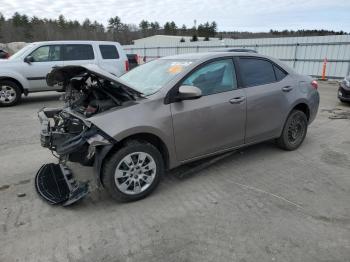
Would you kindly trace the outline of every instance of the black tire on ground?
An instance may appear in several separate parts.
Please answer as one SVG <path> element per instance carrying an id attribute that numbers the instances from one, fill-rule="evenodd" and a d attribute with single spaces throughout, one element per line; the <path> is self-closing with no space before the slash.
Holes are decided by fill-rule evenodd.
<path id="1" fill-rule="evenodd" d="M 285 150 L 291 151 L 296 149 L 301 145 L 305 138 L 307 131 L 308 125 L 308 121 L 306 116 L 305 113 L 299 110 L 293 110 L 289 115 L 286 121 L 281 135 L 277 140 L 277 145 L 281 148 Z"/>
<path id="2" fill-rule="evenodd" d="M 16 105 L 21 99 L 22 92 L 21 91 L 20 87 L 15 82 L 8 80 L 0 80 L 0 92 L 5 91 L 7 91 L 7 89 L 12 89 L 14 92 L 14 96 L 7 98 L 5 98 L 5 95 L 4 94 L 0 94 L 0 107 L 7 107 Z M 3 100 L 1 99 L 5 99 L 6 100 Z M 4 88 L 4 89 L 1 88 L 5 87 Z"/>
<path id="3" fill-rule="evenodd" d="M 161 154 L 157 148 L 151 144 L 145 141 L 137 140 L 132 140 L 125 143 L 123 147 L 119 149 L 105 160 L 103 167 L 102 176 L 102 182 L 104 186 L 109 193 L 113 198 L 119 202 L 126 202 L 139 200 L 147 196 L 156 189 L 160 181 L 161 177 L 165 173 L 164 166 L 164 161 Z M 118 165 L 122 163 L 124 158 L 130 154 L 139 152 L 147 154 L 152 157 L 156 166 L 156 171 L 152 174 L 155 174 L 153 181 L 149 185 L 145 190 L 139 193 L 133 194 L 126 193 L 121 191 L 117 186 L 115 178 L 115 173 Z M 129 186 L 136 185 L 131 182 Z M 124 176 L 126 180 L 129 175 Z M 125 179 L 123 177 L 119 179 Z M 136 159 L 136 164 L 138 162 Z M 140 182 L 138 184 L 140 187 Z"/>

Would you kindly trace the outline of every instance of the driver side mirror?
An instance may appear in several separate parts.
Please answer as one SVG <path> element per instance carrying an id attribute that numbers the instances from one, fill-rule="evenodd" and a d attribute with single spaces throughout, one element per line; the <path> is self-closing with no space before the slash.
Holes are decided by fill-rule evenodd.
<path id="1" fill-rule="evenodd" d="M 182 100 L 188 100 L 197 99 L 201 97 L 202 96 L 202 92 L 198 87 L 186 85 L 183 85 L 179 87 L 179 89 L 177 99 Z"/>
<path id="2" fill-rule="evenodd" d="M 29 63 L 27 64 L 32 64 L 30 63 L 34 62 L 34 57 L 30 56 L 28 56 L 24 58 L 24 62 Z"/>

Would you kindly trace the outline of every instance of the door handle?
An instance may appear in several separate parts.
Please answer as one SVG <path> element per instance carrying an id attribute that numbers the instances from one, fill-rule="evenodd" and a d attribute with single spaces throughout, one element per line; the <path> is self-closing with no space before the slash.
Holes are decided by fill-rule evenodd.
<path id="1" fill-rule="evenodd" d="M 290 92 L 293 88 L 292 86 L 286 86 L 282 88 L 282 91 L 286 92 Z"/>
<path id="2" fill-rule="evenodd" d="M 243 96 L 239 97 L 236 97 L 229 100 L 230 103 L 233 104 L 238 104 L 244 101 L 245 99 L 245 97 Z"/>

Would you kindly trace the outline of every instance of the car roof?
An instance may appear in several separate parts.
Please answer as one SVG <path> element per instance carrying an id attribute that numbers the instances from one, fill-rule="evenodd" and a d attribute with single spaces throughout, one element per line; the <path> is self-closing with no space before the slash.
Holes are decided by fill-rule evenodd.
<path id="1" fill-rule="evenodd" d="M 178 55 L 168 56 L 160 58 L 160 59 L 171 60 L 178 60 L 176 59 L 183 60 L 204 60 L 228 56 L 251 56 L 269 58 L 263 55 L 251 52 L 223 52 L 217 51 L 215 52 L 208 52 L 194 53 L 180 54 Z"/>
<path id="2" fill-rule="evenodd" d="M 108 44 L 120 44 L 117 42 L 110 41 L 106 41 L 82 40 L 62 40 L 58 41 L 45 41 L 33 42 L 33 44 L 38 45 L 46 44 L 50 45 L 55 44 L 89 44 L 93 43 Z"/>
<path id="3" fill-rule="evenodd" d="M 229 47 L 225 48 L 219 48 L 208 51 L 211 52 L 244 52 L 253 53 L 257 53 L 257 51 L 252 49 L 240 48 Z"/>
<path id="4" fill-rule="evenodd" d="M 164 57 L 163 57 L 159 59 L 172 60 L 194 60 L 194 62 L 193 66 L 200 64 L 209 60 L 217 58 L 232 57 L 236 56 L 243 57 L 243 56 L 250 57 L 264 58 L 269 60 L 277 64 L 285 70 L 290 74 L 295 74 L 295 71 L 291 67 L 286 64 L 275 58 L 257 53 L 249 52 L 203 52 L 199 53 L 192 53 L 182 54 Z"/>

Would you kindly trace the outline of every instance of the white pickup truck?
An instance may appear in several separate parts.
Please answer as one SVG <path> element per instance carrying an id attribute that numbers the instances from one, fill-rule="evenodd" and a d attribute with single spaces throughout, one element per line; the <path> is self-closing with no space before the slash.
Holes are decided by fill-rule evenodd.
<path id="1" fill-rule="evenodd" d="M 27 45 L 9 58 L 5 60 L 0 60 L 0 106 L 11 106 L 16 104 L 20 101 L 22 94 L 26 95 L 32 92 L 50 91 L 53 90 L 60 91 L 61 86 L 49 87 L 46 82 L 46 75 L 55 67 L 70 65 L 96 64 L 101 68 L 119 77 L 126 72 L 129 68 L 128 60 L 124 50 L 119 43 L 115 42 L 99 41 L 49 41 L 47 42 L 36 42 Z"/>

